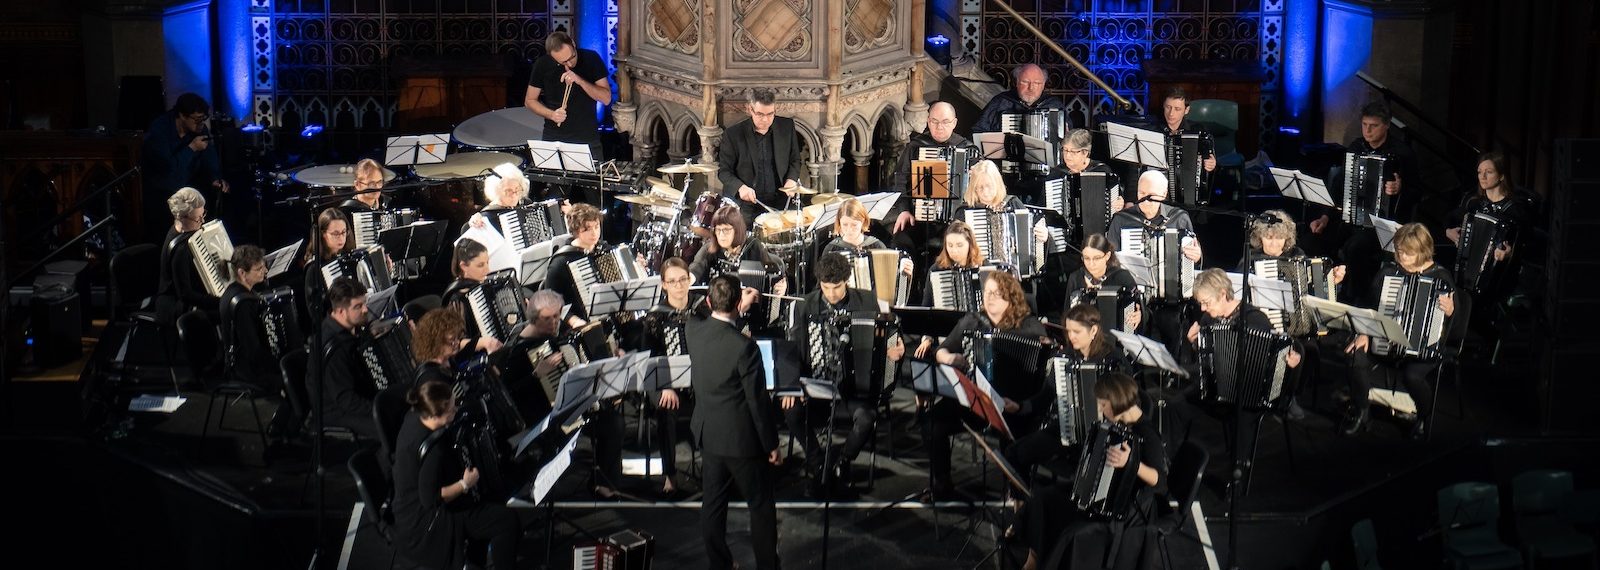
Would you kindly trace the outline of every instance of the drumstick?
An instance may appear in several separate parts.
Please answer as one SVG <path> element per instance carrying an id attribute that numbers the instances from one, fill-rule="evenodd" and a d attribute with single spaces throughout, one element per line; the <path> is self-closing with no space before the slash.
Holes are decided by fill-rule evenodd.
<path id="1" fill-rule="evenodd" d="M 567 106 L 571 90 L 572 90 L 573 82 L 566 82 L 566 83 L 561 104 L 558 110 L 565 110 Z M 567 72 L 571 72 L 571 68 L 564 68 L 563 76 Z"/>

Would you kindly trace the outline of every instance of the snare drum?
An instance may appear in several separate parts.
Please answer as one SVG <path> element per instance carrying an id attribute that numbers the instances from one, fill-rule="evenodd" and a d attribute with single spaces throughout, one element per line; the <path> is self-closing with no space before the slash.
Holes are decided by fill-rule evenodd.
<path id="1" fill-rule="evenodd" d="M 802 211 L 783 211 L 760 214 L 755 220 L 755 234 L 766 246 L 769 251 L 775 254 L 788 253 L 800 247 L 803 242 L 802 238 L 816 220 L 817 214 L 809 209 Z"/>
<path id="2" fill-rule="evenodd" d="M 696 199 L 690 227 L 694 234 L 707 239 L 712 238 L 713 228 L 712 221 L 716 211 L 726 206 L 732 206 L 737 208 L 737 203 L 731 199 L 712 192 L 707 192 L 702 194 Z"/>

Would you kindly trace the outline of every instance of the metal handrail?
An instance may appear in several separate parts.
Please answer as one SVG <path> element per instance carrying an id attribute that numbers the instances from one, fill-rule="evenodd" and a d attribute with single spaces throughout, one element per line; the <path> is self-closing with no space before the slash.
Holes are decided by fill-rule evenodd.
<path id="1" fill-rule="evenodd" d="M 140 167 L 135 166 L 81 198 L 75 203 L 42 226 L 38 232 L 27 238 L 32 239 L 42 238 L 49 232 L 55 229 L 57 225 L 83 209 L 91 199 L 97 198 L 114 187 L 133 174 L 140 171 Z M 111 214 L 108 209 L 107 216 Z"/>
<path id="2" fill-rule="evenodd" d="M 1000 0 L 990 0 L 993 4 L 1001 8 L 1013 19 L 1034 35 L 1042 42 L 1075 68 L 1093 83 L 1105 91 L 1117 104 L 1120 110 L 1128 110 L 1132 108 L 1132 103 L 1127 99 L 1123 97 L 1054 41 L 1032 24 L 1024 19 L 1022 15 Z"/>

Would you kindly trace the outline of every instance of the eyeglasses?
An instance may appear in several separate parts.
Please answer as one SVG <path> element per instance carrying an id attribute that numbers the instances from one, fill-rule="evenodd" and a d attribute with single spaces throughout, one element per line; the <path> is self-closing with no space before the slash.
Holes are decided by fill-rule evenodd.
<path id="1" fill-rule="evenodd" d="M 340 238 L 348 236 L 348 232 L 344 230 L 338 231 L 331 231 L 325 232 L 325 235 L 332 237 L 338 237 Z"/>
<path id="2" fill-rule="evenodd" d="M 947 127 L 951 127 L 955 125 L 958 121 L 951 119 L 953 120 L 931 120 L 927 122 L 931 126 Z"/>
<path id="3" fill-rule="evenodd" d="M 687 276 L 681 278 L 664 280 L 663 283 L 671 285 L 686 285 L 690 283 L 691 279 Z"/>
<path id="4" fill-rule="evenodd" d="M 1083 262 L 1103 262 L 1109 259 L 1111 255 L 1110 253 L 1106 253 L 1098 255 L 1090 255 L 1086 253 L 1082 255 Z"/>

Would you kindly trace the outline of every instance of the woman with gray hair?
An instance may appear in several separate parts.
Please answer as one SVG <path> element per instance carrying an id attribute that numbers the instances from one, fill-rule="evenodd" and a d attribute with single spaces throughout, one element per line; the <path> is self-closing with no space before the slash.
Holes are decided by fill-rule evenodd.
<path id="1" fill-rule="evenodd" d="M 208 294 L 196 268 L 193 256 L 188 245 L 188 239 L 205 224 L 206 216 L 206 200 L 197 189 L 186 187 L 180 189 L 167 199 L 168 210 L 172 217 L 172 224 L 161 244 L 161 249 L 156 302 L 157 316 L 165 323 L 174 323 L 178 316 L 192 308 L 198 308 L 205 312 L 217 323 L 219 299 Z"/>

